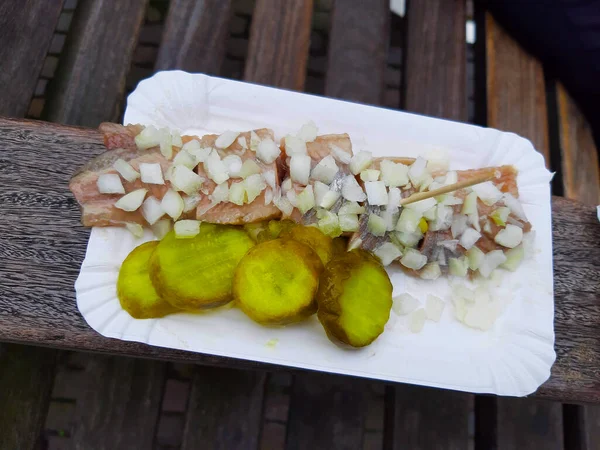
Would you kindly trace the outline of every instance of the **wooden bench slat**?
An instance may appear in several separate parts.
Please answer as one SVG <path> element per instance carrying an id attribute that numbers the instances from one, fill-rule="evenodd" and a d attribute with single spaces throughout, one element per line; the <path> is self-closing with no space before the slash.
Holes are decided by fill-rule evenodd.
<path id="1" fill-rule="evenodd" d="M 372 104 L 381 104 L 385 85 L 384 80 L 386 65 L 387 50 L 389 43 L 389 0 L 378 0 L 367 2 L 360 0 L 336 0 L 333 7 L 328 52 L 328 67 L 326 73 L 325 96 L 330 97 L 341 98 L 346 100 Z"/>
<path id="2" fill-rule="evenodd" d="M 101 121 L 117 120 L 123 100 L 126 77 L 143 20 L 148 0 L 121 1 L 117 0 L 81 0 L 78 4 L 55 78 L 49 87 L 49 96 L 44 115 L 46 119 L 55 122 L 97 127 Z"/>
<path id="3" fill-rule="evenodd" d="M 257 0 L 252 20 L 248 53 L 244 76 L 245 80 L 261 84 L 282 88 L 297 90 L 302 90 L 304 86 L 310 39 L 310 34 L 313 0 L 282 1 L 278 0 Z"/>
<path id="4" fill-rule="evenodd" d="M 530 399 L 506 399 L 500 398 L 498 402 L 498 419 L 497 446 L 498 450 L 515 450 L 527 448 L 536 448 L 548 450 L 563 450 L 563 438 L 562 405 L 557 402 L 552 403 Z"/>
<path id="5" fill-rule="evenodd" d="M 62 1 L 10 0 L 0 1 L 0 59 L 2 66 L 0 73 L 0 85 L 2 89 L 0 108 L 0 114 L 19 117 L 25 116 L 35 90 L 39 75 L 43 66 L 62 7 Z"/>
<path id="6" fill-rule="evenodd" d="M 292 389 L 286 446 L 286 450 L 308 450 L 320 448 L 337 449 L 357 448 L 363 438 L 367 408 L 367 398 L 368 382 L 322 374 L 301 374 L 295 377 Z"/>
<path id="7" fill-rule="evenodd" d="M 183 439 L 182 450 L 193 450 L 203 448 L 230 450 L 228 449 L 248 449 L 257 448 L 261 421 L 261 415 L 265 384 L 265 374 L 260 372 L 204 367 L 198 367 L 193 378 Z"/>
<path id="8" fill-rule="evenodd" d="M 562 176 L 565 196 L 591 205 L 596 205 L 600 203 L 600 164 L 597 151 L 591 130 L 586 120 L 562 85 L 558 84 L 557 89 L 559 116 L 560 142 L 562 161 Z"/>
<path id="9" fill-rule="evenodd" d="M 595 406 L 588 405 L 583 407 L 583 450 L 591 450 L 600 448 L 600 406 L 594 405 Z"/>
<path id="10" fill-rule="evenodd" d="M 56 352 L 32 347 L 10 344 L 3 344 L 0 349 L 0 449 L 28 449 L 40 445 L 47 410 L 50 397 L 50 391 L 54 377 L 54 369 L 56 358 Z"/>
<path id="11" fill-rule="evenodd" d="M 516 43 L 494 20 L 490 14 L 486 12 L 485 19 L 485 38 L 487 62 L 486 66 L 487 82 L 487 126 L 516 133 L 530 140 L 534 146 L 544 157 L 549 168 L 550 160 L 548 134 L 547 111 L 543 70 L 540 62 L 533 58 Z"/>
<path id="12" fill-rule="evenodd" d="M 193 72 L 200 72 L 218 76 L 225 54 L 225 45 L 228 34 L 228 28 L 231 15 L 231 0 L 206 0 L 202 1 L 190 0 L 175 0 L 171 2 L 155 67 L 156 70 L 171 70 L 178 69 Z"/>
<path id="13" fill-rule="evenodd" d="M 457 450 L 468 448 L 468 442 L 469 414 L 473 406 L 473 396 L 457 392 L 407 385 L 400 385 L 395 387 L 396 394 L 394 407 L 393 434 L 392 440 L 394 449 L 422 448 L 424 449 Z"/>
<path id="14" fill-rule="evenodd" d="M 466 120 L 467 116 L 466 99 L 466 58 L 465 29 L 466 13 L 464 0 L 427 0 L 409 2 L 407 13 L 407 33 L 405 78 L 405 109 L 412 112 L 456 120 Z"/>

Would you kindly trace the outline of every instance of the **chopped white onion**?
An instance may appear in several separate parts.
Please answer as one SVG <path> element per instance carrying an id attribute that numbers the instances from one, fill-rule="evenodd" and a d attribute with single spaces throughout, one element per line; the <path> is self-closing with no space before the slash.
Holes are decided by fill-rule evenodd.
<path id="1" fill-rule="evenodd" d="M 471 249 L 475 244 L 481 237 L 481 233 L 480 233 L 472 228 L 466 228 L 462 234 L 459 241 L 460 245 L 467 250 Z"/>
<path id="2" fill-rule="evenodd" d="M 291 135 L 287 135 L 284 139 L 285 145 L 285 151 L 288 156 L 292 156 L 296 154 L 307 155 L 307 150 L 306 143 L 303 139 Z"/>
<path id="3" fill-rule="evenodd" d="M 470 192 L 466 197 L 463 203 L 462 210 L 461 208 L 461 213 L 465 215 L 470 215 L 477 212 L 477 194 L 474 192 Z"/>
<path id="4" fill-rule="evenodd" d="M 395 163 L 392 161 L 385 159 L 380 162 L 381 178 L 387 186 L 393 187 L 404 186 L 409 182 L 408 174 L 409 170 L 409 167 L 401 163 Z"/>
<path id="5" fill-rule="evenodd" d="M 303 215 L 315 206 L 315 198 L 312 185 L 308 185 L 300 194 L 297 195 L 296 200 L 296 206 L 300 211 Z"/>
<path id="6" fill-rule="evenodd" d="M 348 245 L 347 251 L 351 251 L 353 250 L 361 247 L 363 242 L 361 238 L 354 238 L 356 239 L 351 239 L 351 240 Z"/>
<path id="7" fill-rule="evenodd" d="M 485 258 L 479 268 L 479 272 L 483 277 L 488 278 L 494 269 L 495 269 L 505 262 L 507 259 L 502 250 L 493 250 L 485 255 Z"/>
<path id="8" fill-rule="evenodd" d="M 181 215 L 185 206 L 184 202 L 179 193 L 172 189 L 169 189 L 162 198 L 161 202 L 161 206 L 164 212 L 168 214 L 173 220 L 177 220 Z"/>
<path id="9" fill-rule="evenodd" d="M 454 184 L 458 182 L 458 176 L 457 172 L 453 171 L 449 171 L 446 175 L 443 184 L 444 186 Z"/>
<path id="10" fill-rule="evenodd" d="M 510 213 L 510 209 L 507 207 L 499 207 L 490 214 L 490 218 L 493 220 L 496 225 L 501 226 L 505 226 L 508 219 Z"/>
<path id="11" fill-rule="evenodd" d="M 263 192 L 265 192 L 264 199 L 264 204 L 267 205 L 271 204 L 272 203 L 274 198 L 274 194 L 273 189 L 268 188 Z"/>
<path id="12" fill-rule="evenodd" d="M 342 180 L 342 196 L 347 200 L 360 202 L 365 201 L 367 197 L 362 188 L 358 183 L 353 175 L 346 175 Z"/>
<path id="13" fill-rule="evenodd" d="M 334 144 L 330 144 L 329 147 L 334 158 L 343 164 L 349 164 L 351 160 L 352 155 L 344 150 L 340 147 Z"/>
<path id="14" fill-rule="evenodd" d="M 246 192 L 244 182 L 238 182 L 236 183 L 232 183 L 229 189 L 228 196 L 229 202 L 233 203 L 240 206 L 243 205 L 246 199 Z"/>
<path id="15" fill-rule="evenodd" d="M 361 151 L 354 155 L 351 159 L 349 167 L 352 173 L 356 175 L 366 170 L 370 166 L 373 159 L 372 153 L 368 151 Z"/>
<path id="16" fill-rule="evenodd" d="M 173 154 L 172 137 L 168 129 L 164 128 L 159 130 L 161 134 L 160 143 L 160 151 L 163 156 L 168 159 L 171 159 Z"/>
<path id="17" fill-rule="evenodd" d="M 445 307 L 445 303 L 439 297 L 429 294 L 428 295 L 426 301 L 425 308 L 426 314 L 428 319 L 437 322 L 439 322 L 442 314 Z"/>
<path id="18" fill-rule="evenodd" d="M 418 299 L 408 293 L 404 293 L 397 296 L 393 297 L 392 302 L 393 300 L 392 310 L 398 315 L 407 315 L 411 313 L 417 309 L 420 305 Z"/>
<path id="19" fill-rule="evenodd" d="M 453 217 L 454 213 L 452 207 L 442 205 L 438 205 L 436 211 L 436 217 L 434 221 L 430 223 L 429 228 L 433 231 L 442 231 L 450 229 L 451 225 L 453 221 Z"/>
<path id="20" fill-rule="evenodd" d="M 250 150 L 257 153 L 258 147 L 261 141 L 260 137 L 256 134 L 256 132 L 252 130 L 250 133 Z"/>
<path id="21" fill-rule="evenodd" d="M 333 180 L 339 170 L 334 158 L 330 155 L 328 155 L 319 162 L 313 169 L 311 174 L 311 178 L 329 185 Z"/>
<path id="22" fill-rule="evenodd" d="M 464 277 L 467 275 L 469 267 L 467 257 L 463 256 L 459 258 L 452 258 L 454 257 L 449 258 L 449 274 L 460 277 Z"/>
<path id="23" fill-rule="evenodd" d="M 456 238 L 460 237 L 467 227 L 467 220 L 468 220 L 467 216 L 460 214 L 455 214 L 452 221 L 451 228 L 452 238 Z"/>
<path id="24" fill-rule="evenodd" d="M 141 180 L 143 183 L 156 184 L 160 185 L 165 183 L 164 182 L 161 165 L 157 163 L 140 163 L 139 168 L 141 176 Z"/>
<path id="25" fill-rule="evenodd" d="M 248 176 L 261 173 L 261 169 L 259 165 L 255 161 L 251 159 L 246 159 L 243 163 L 241 168 L 237 175 L 242 178 L 247 178 Z"/>
<path id="26" fill-rule="evenodd" d="M 143 189 L 138 189 L 127 194 L 122 197 L 115 203 L 115 207 L 129 212 L 137 210 L 141 206 L 148 191 L 142 188 Z"/>
<path id="27" fill-rule="evenodd" d="M 222 161 L 226 168 L 227 172 L 230 177 L 240 177 L 240 173 L 242 170 L 243 164 L 240 156 L 236 155 L 227 155 Z"/>
<path id="28" fill-rule="evenodd" d="M 419 191 L 423 192 L 427 190 L 433 181 L 433 177 L 428 173 L 425 173 L 421 180 L 419 184 Z"/>
<path id="29" fill-rule="evenodd" d="M 442 194 L 440 203 L 447 206 L 452 206 L 459 205 L 463 204 L 464 200 L 460 198 L 458 198 L 450 194 L 446 194 L 448 195 L 443 195 Z"/>
<path id="30" fill-rule="evenodd" d="M 372 169 L 368 169 L 361 172 L 360 173 L 360 177 L 363 182 L 372 181 L 378 181 L 379 179 L 380 174 L 380 170 Z"/>
<path id="31" fill-rule="evenodd" d="M 510 249 L 505 252 L 506 261 L 499 266 L 503 268 L 513 272 L 517 270 L 523 260 L 525 255 L 525 251 L 522 245 L 517 246 L 517 247 Z"/>
<path id="32" fill-rule="evenodd" d="M 124 194 L 125 190 L 118 174 L 103 174 L 98 177 L 97 182 L 97 187 L 99 192 L 103 194 Z"/>
<path id="33" fill-rule="evenodd" d="M 126 228 L 134 237 L 139 238 L 143 237 L 144 233 L 144 229 L 143 228 L 140 224 L 127 222 L 125 225 Z"/>
<path id="34" fill-rule="evenodd" d="M 278 209 L 283 213 L 284 217 L 287 217 L 291 215 L 293 211 L 294 207 L 293 206 L 286 197 L 281 197 L 277 198 L 274 198 L 273 202 Z"/>
<path id="35" fill-rule="evenodd" d="M 191 155 L 188 151 L 181 149 L 177 154 L 173 160 L 173 165 L 183 165 L 193 170 L 198 164 L 196 157 Z"/>
<path id="36" fill-rule="evenodd" d="M 321 208 L 329 209 L 334 206 L 334 205 L 342 195 L 338 192 L 333 191 L 329 190 L 324 196 L 322 200 L 319 204 L 318 206 L 323 207 Z"/>
<path id="37" fill-rule="evenodd" d="M 171 133 L 172 141 L 172 145 L 176 147 L 181 148 L 183 145 L 182 137 L 179 131 L 180 130 L 172 130 Z"/>
<path id="38" fill-rule="evenodd" d="M 162 209 L 161 202 L 153 196 L 149 196 L 142 204 L 141 211 L 142 215 L 149 225 L 154 225 L 166 212 Z"/>
<path id="39" fill-rule="evenodd" d="M 427 164 L 427 169 L 431 172 L 438 172 L 447 171 L 449 166 L 449 156 L 447 151 L 440 149 L 435 148 L 430 151 L 426 154 Z"/>
<path id="40" fill-rule="evenodd" d="M 472 271 L 478 270 L 481 265 L 485 259 L 485 253 L 477 247 L 474 246 L 467 251 L 466 255 L 468 259 L 469 267 Z"/>
<path id="41" fill-rule="evenodd" d="M 403 245 L 407 247 L 413 247 L 417 245 L 423 236 L 419 229 L 417 232 L 413 233 L 399 232 L 395 232 L 395 236 L 399 242 Z"/>
<path id="42" fill-rule="evenodd" d="M 297 195 L 295 191 L 296 190 L 290 190 L 286 192 L 286 197 L 289 201 L 295 208 L 296 205 L 296 199 Z"/>
<path id="43" fill-rule="evenodd" d="M 501 191 L 490 181 L 488 181 L 475 185 L 471 187 L 472 189 L 483 203 L 489 206 L 494 204 L 501 199 L 503 195 Z"/>
<path id="44" fill-rule="evenodd" d="M 284 193 L 287 192 L 292 189 L 292 182 L 290 178 L 286 178 L 282 183 L 282 187 L 281 185 L 282 190 Z"/>
<path id="45" fill-rule="evenodd" d="M 338 214 L 339 225 L 341 230 L 344 232 L 354 232 L 358 231 L 359 227 L 359 220 L 357 214 Z"/>
<path id="46" fill-rule="evenodd" d="M 174 223 L 174 229 L 176 238 L 180 239 L 185 238 L 192 238 L 199 234 L 200 230 L 200 226 L 201 222 L 198 220 L 181 220 Z"/>
<path id="47" fill-rule="evenodd" d="M 419 228 L 419 224 L 422 216 L 416 210 L 405 208 L 403 208 L 398 221 L 395 229 L 400 232 L 405 233 L 415 233 Z"/>
<path id="48" fill-rule="evenodd" d="M 383 218 L 375 214 L 370 213 L 368 217 L 367 230 L 372 234 L 379 237 L 384 236 L 387 230 L 387 226 Z"/>
<path id="49" fill-rule="evenodd" d="M 341 232 L 338 215 L 326 210 L 320 210 L 321 216 L 318 222 L 318 228 L 325 234 L 329 236 L 338 236 Z"/>
<path id="50" fill-rule="evenodd" d="M 192 151 L 195 151 L 200 149 L 201 148 L 200 143 L 197 139 L 191 139 L 191 140 L 187 142 L 182 146 L 181 150 L 184 150 L 191 154 Z"/>
<path id="51" fill-rule="evenodd" d="M 279 156 L 281 152 L 279 148 L 273 140 L 268 138 L 258 144 L 256 152 L 257 156 L 262 162 L 266 164 L 270 164 L 274 162 Z"/>
<path id="52" fill-rule="evenodd" d="M 247 150 L 248 148 L 247 141 L 246 137 L 242 136 L 240 136 L 239 138 L 238 136 L 237 143 L 243 148 L 241 149 Z"/>
<path id="53" fill-rule="evenodd" d="M 504 204 L 509 208 L 514 215 L 520 219 L 525 221 L 527 220 L 525 212 L 520 202 L 513 196 L 509 193 L 504 193 L 503 198 Z"/>
<path id="54" fill-rule="evenodd" d="M 311 165 L 311 159 L 308 155 L 304 154 L 293 154 L 290 159 L 290 174 L 292 181 L 296 182 L 302 185 L 307 185 L 309 180 Z"/>
<path id="55" fill-rule="evenodd" d="M 187 167 L 183 166 L 174 166 L 170 178 L 171 183 L 176 190 L 185 192 L 186 194 L 191 195 L 197 194 L 198 191 L 202 185 L 204 179 Z"/>
<path id="56" fill-rule="evenodd" d="M 431 280 L 435 280 L 441 276 L 441 271 L 440 266 L 438 262 L 431 262 L 427 264 L 420 270 L 419 275 L 421 279 Z"/>
<path id="57" fill-rule="evenodd" d="M 132 182 L 139 178 L 140 176 L 139 172 L 134 169 L 129 163 L 124 160 L 119 158 L 114 162 L 113 166 L 126 181 Z"/>
<path id="58" fill-rule="evenodd" d="M 248 203 L 252 203 L 261 193 L 267 187 L 265 182 L 261 175 L 255 174 L 246 178 L 243 183 L 244 183 Z"/>
<path id="59" fill-rule="evenodd" d="M 172 226 L 172 222 L 170 218 L 166 218 L 157 221 L 151 226 L 153 233 L 157 239 L 161 239 L 171 230 Z"/>
<path id="60" fill-rule="evenodd" d="M 434 198 L 426 198 L 428 199 L 421 200 L 413 203 L 407 204 L 404 208 L 410 209 L 415 211 L 422 215 L 427 211 L 436 206 L 437 202 Z"/>
<path id="61" fill-rule="evenodd" d="M 409 330 L 413 333 L 419 333 L 424 327 L 425 321 L 427 317 L 424 309 L 420 308 L 412 313 L 409 322 Z"/>
<path id="62" fill-rule="evenodd" d="M 213 150 L 204 162 L 204 169 L 209 178 L 217 184 L 221 184 L 229 179 L 229 175 L 225 163 L 221 159 L 218 152 L 215 150 Z"/>
<path id="63" fill-rule="evenodd" d="M 316 205 L 320 205 L 323 199 L 329 190 L 329 186 L 319 181 L 315 181 L 313 185 L 314 187 L 314 192 Z"/>
<path id="64" fill-rule="evenodd" d="M 210 199 L 213 204 L 217 204 L 222 202 L 226 202 L 229 198 L 229 183 L 225 182 L 216 186 L 211 195 L 210 194 Z"/>
<path id="65" fill-rule="evenodd" d="M 488 220 L 486 220 L 483 226 L 483 231 L 486 233 L 491 235 L 492 234 L 492 230 L 490 221 Z"/>
<path id="66" fill-rule="evenodd" d="M 192 195 L 186 195 L 182 197 L 184 202 L 184 207 L 183 212 L 188 212 L 196 208 L 200 202 L 201 200 L 201 195 L 199 194 L 196 194 Z"/>
<path id="67" fill-rule="evenodd" d="M 296 136 L 306 142 L 311 142 L 315 140 L 317 136 L 318 132 L 318 128 L 313 121 L 309 121 L 309 122 L 303 125 L 302 126 Z"/>
<path id="68" fill-rule="evenodd" d="M 343 214 L 362 214 L 365 212 L 365 208 L 357 203 L 358 202 L 350 202 L 346 201 L 340 208 L 338 212 L 338 214 L 342 215 Z"/>
<path id="69" fill-rule="evenodd" d="M 384 266 L 391 264 L 395 260 L 402 256 L 402 252 L 397 246 L 390 242 L 386 242 L 381 245 L 374 250 L 373 254 L 379 258 Z"/>
<path id="70" fill-rule="evenodd" d="M 427 160 L 419 156 L 409 167 L 408 174 L 411 181 L 413 185 L 418 186 L 421 182 L 423 178 L 426 173 Z"/>
<path id="71" fill-rule="evenodd" d="M 276 174 L 274 170 L 266 170 L 262 175 L 267 185 L 273 189 L 276 189 Z"/>
<path id="72" fill-rule="evenodd" d="M 386 210 L 391 210 L 395 212 L 399 211 L 399 204 L 402 197 L 402 196 L 401 192 L 399 188 L 391 187 L 393 188 L 389 188 L 388 195 L 388 201 L 387 205 Z"/>
<path id="73" fill-rule="evenodd" d="M 235 142 L 238 137 L 241 134 L 238 132 L 227 130 L 218 137 L 215 142 L 215 147 L 222 149 L 225 149 Z"/>
<path id="74" fill-rule="evenodd" d="M 150 148 L 155 147 L 160 145 L 161 132 L 157 128 L 153 126 L 147 126 L 134 138 L 137 148 L 143 150 Z"/>
<path id="75" fill-rule="evenodd" d="M 383 206 L 388 204 L 388 194 L 385 183 L 382 181 L 374 181 L 372 182 L 365 182 L 365 188 L 368 200 L 368 203 L 372 206 Z"/>
<path id="76" fill-rule="evenodd" d="M 459 242 L 458 240 L 444 240 L 439 242 L 438 241 L 437 245 L 447 249 L 451 251 L 451 252 L 455 252 L 457 248 L 457 246 Z"/>
<path id="77" fill-rule="evenodd" d="M 517 246 L 522 242 L 523 236 L 523 230 L 519 227 L 512 225 L 508 224 L 506 227 L 498 232 L 494 239 L 496 243 L 505 247 L 509 248 L 513 248 Z"/>
<path id="78" fill-rule="evenodd" d="M 433 221 L 436 219 L 437 215 L 437 206 L 434 206 L 430 208 L 423 212 L 423 217 L 428 221 Z M 406 205 L 407 208 L 410 205 Z"/>
<path id="79" fill-rule="evenodd" d="M 421 269 L 427 262 L 427 257 L 416 250 L 412 249 L 407 249 L 400 261 L 401 264 L 410 269 L 417 270 Z"/>

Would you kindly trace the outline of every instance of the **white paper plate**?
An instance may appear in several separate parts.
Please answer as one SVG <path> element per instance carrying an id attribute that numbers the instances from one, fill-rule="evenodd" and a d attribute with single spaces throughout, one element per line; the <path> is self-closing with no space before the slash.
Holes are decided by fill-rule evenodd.
<path id="1" fill-rule="evenodd" d="M 545 168 L 542 156 L 535 151 L 530 142 L 514 134 L 458 123 L 195 74 L 173 71 L 159 73 L 141 83 L 129 97 L 124 122 L 168 127 L 195 134 L 271 127 L 278 137 L 296 130 L 308 120 L 314 120 L 321 133 L 349 132 L 355 150 L 368 149 L 378 156 L 417 156 L 436 146 L 450 151 L 453 170 L 512 164 L 519 168 L 518 185 L 526 213 L 536 231 L 535 254 L 515 273 L 506 274 L 501 285 L 509 304 L 491 331 L 485 332 L 470 329 L 455 320 L 449 298 L 448 279 L 427 282 L 406 277 L 398 270 L 389 270 L 395 295 L 407 291 L 424 301 L 429 292 L 448 301 L 440 324 L 428 320 L 423 331 L 417 334 L 409 333 L 406 318 L 392 314 L 385 332 L 369 347 L 359 350 L 343 350 L 330 342 L 316 319 L 283 328 L 259 327 L 237 309 L 229 308 L 201 314 L 181 313 L 159 319 L 135 320 L 122 310 L 116 296 L 116 280 L 121 262 L 134 247 L 153 238 L 149 231 L 143 239 L 135 239 L 126 230 L 114 228 L 93 229 L 76 287 L 78 307 L 89 325 L 104 336 L 164 347 L 337 373 L 480 393 L 520 396 L 532 393 L 548 378 L 554 361 L 553 298 L 550 187 L 551 175 Z"/>

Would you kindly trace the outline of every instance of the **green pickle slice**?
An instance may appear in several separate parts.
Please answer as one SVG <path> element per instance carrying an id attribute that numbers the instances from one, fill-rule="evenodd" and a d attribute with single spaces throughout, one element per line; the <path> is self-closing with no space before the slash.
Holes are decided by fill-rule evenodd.
<path id="1" fill-rule="evenodd" d="M 150 278 L 149 269 L 149 261 L 152 254 L 159 243 L 158 241 L 149 241 L 137 247 L 127 256 L 120 269 L 117 284 L 117 293 L 121 306 L 133 317 L 137 319 L 158 318 L 178 311 L 179 310 L 161 298 L 154 288 Z"/>
<path id="2" fill-rule="evenodd" d="M 250 250 L 240 262 L 235 272 L 233 287 L 233 292 L 237 305 L 252 319 L 262 325 L 283 325 L 301 320 L 315 313 L 316 309 L 315 295 L 319 284 L 319 275 L 323 267 L 319 258 L 313 250 L 305 244 L 287 239 L 276 239 L 259 244 Z"/>
<path id="3" fill-rule="evenodd" d="M 172 231 L 161 240 L 150 260 L 150 276 L 153 284 L 159 294 L 175 307 L 187 310 L 198 310 L 220 306 L 232 300 L 232 287 L 234 271 L 238 263 L 250 248 L 254 247 L 254 242 L 243 229 L 231 226 L 202 223 L 199 234 L 192 239 L 177 239 Z"/>
<path id="4" fill-rule="evenodd" d="M 321 232 L 318 228 L 299 225 L 296 226 L 281 232 L 281 237 L 284 238 L 291 239 L 309 246 L 320 258 L 323 264 L 327 264 L 333 255 L 333 239 Z"/>
<path id="5" fill-rule="evenodd" d="M 384 268 L 375 257 L 365 251 L 357 249 L 334 257 L 325 268 L 321 276 L 317 295 L 318 309 L 317 316 L 331 340 L 335 342 L 336 340 L 354 347 L 363 347 L 369 345 L 384 331 L 384 327 L 389 319 L 390 312 L 392 305 L 392 285 Z"/>

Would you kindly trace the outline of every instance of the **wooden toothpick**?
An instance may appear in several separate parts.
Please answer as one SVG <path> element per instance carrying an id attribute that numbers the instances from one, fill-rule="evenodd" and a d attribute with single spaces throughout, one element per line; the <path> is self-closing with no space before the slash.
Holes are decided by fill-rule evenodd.
<path id="1" fill-rule="evenodd" d="M 430 191 L 416 193 L 408 197 L 401 199 L 400 206 L 402 206 L 419 201 L 465 188 L 485 182 L 490 181 L 496 178 L 496 171 L 492 171 L 492 172 L 476 176 L 469 179 L 465 180 Z"/>

